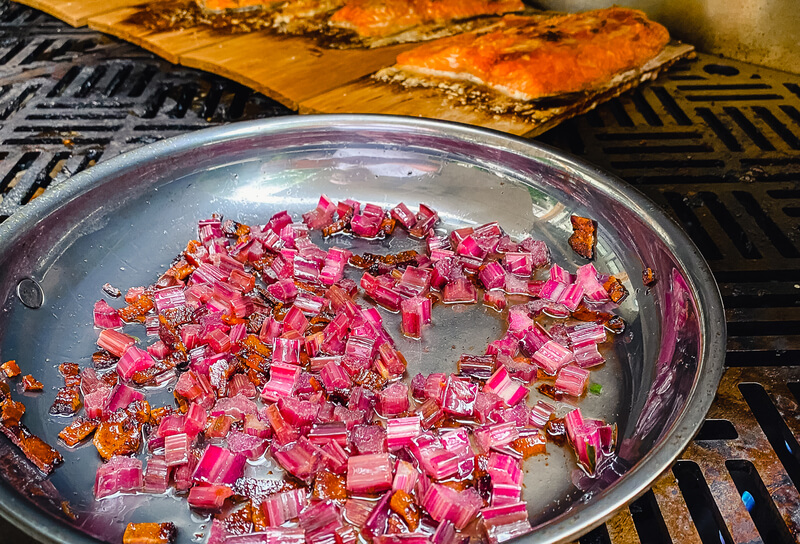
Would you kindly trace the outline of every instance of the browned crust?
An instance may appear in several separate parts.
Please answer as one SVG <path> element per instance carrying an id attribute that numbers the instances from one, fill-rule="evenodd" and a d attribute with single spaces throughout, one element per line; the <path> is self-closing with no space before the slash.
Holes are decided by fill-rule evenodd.
<path id="1" fill-rule="evenodd" d="M 399 92 L 415 89 L 430 89 L 440 93 L 452 108 L 470 108 L 492 115 L 523 119 L 537 125 L 530 128 L 539 134 L 568 118 L 583 114 L 593 109 L 599 104 L 617 96 L 647 81 L 653 80 L 681 59 L 694 57 L 694 46 L 678 42 L 672 42 L 653 58 L 642 66 L 617 75 L 613 80 L 593 89 L 584 92 L 564 94 L 537 100 L 527 101 L 516 100 L 484 86 L 469 82 L 429 76 L 422 76 L 408 72 L 394 66 L 380 70 L 371 77 L 375 80 L 387 84 Z"/>

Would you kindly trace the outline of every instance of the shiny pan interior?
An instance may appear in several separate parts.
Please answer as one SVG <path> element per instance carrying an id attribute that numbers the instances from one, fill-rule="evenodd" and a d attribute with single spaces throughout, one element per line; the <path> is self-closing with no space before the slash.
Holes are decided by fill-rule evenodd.
<path id="1" fill-rule="evenodd" d="M 619 310 L 629 327 L 606 353 L 608 362 L 591 377 L 603 386 L 602 395 L 589 395 L 580 405 L 586 415 L 614 421 L 619 425 L 618 460 L 588 492 L 579 492 L 570 482 L 573 454 L 551 445 L 547 454 L 527 461 L 524 493 L 535 530 L 519 539 L 525 543 L 568 542 L 595 526 L 645 490 L 677 458 L 701 424 L 717 388 L 724 361 L 725 325 L 720 295 L 706 263 L 688 237 L 649 200 L 619 180 L 561 152 L 524 140 L 467 126 L 399 117 L 350 115 L 293 117 L 237 124 L 205 130 L 152 144 L 109 160 L 53 188 L 0 225 L 0 359 L 13 359 L 45 384 L 45 393 L 22 398 L 28 409 L 22 422 L 65 454 L 65 463 L 47 481 L 25 467 L 4 438 L 0 439 L 0 513 L 40 540 L 65 543 L 118 542 L 128 521 L 174 521 L 180 529 L 179 542 L 202 542 L 210 523 L 190 513 L 183 498 L 139 495 L 94 501 L 91 490 L 99 458 L 91 444 L 69 451 L 55 436 L 70 421 L 47 414 L 60 380 L 56 366 L 65 360 L 89 366 L 97 334 L 92 325 L 92 307 L 106 281 L 120 288 L 151 284 L 195 234 L 197 221 L 215 212 L 248 223 L 263 222 L 283 208 L 295 215 L 314 208 L 320 193 L 392 206 L 401 201 L 413 208 L 421 201 L 437 209 L 447 229 L 496 221 L 517 239 L 528 234 L 547 241 L 556 263 L 573 269 L 585 262 L 567 247 L 571 213 L 591 217 L 600 225 L 595 267 L 623 279 L 631 294 Z M 460 353 L 482 353 L 487 343 L 502 336 L 503 324 L 495 312 L 479 304 L 468 307 L 438 307 L 422 342 L 401 339 L 399 346 L 409 362 L 409 373 L 454 372 Z M 17 285 L 26 277 L 40 284 L 45 299 L 38 310 L 24 306 L 17 293 Z M 399 237 L 371 251 L 399 251 L 415 244 Z M 652 267 L 659 281 L 650 289 L 642 285 L 643 268 Z M 335 242 L 365 252 L 369 243 L 339 238 Z M 387 330 L 396 334 L 399 316 L 386 316 Z M 60 501 L 68 501 L 77 519 L 65 518 Z"/>

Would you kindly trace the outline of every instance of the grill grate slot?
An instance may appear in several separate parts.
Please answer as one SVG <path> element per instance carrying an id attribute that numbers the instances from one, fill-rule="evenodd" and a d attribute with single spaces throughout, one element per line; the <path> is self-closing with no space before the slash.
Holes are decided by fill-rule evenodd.
<path id="1" fill-rule="evenodd" d="M 743 257 L 749 259 L 759 259 L 763 256 L 754 245 L 744 230 L 734 217 L 727 207 L 721 202 L 717 194 L 707 191 L 699 192 L 699 194 L 703 202 L 722 227 L 724 231 L 734 244 L 736 248 Z"/>
<path id="2" fill-rule="evenodd" d="M 652 490 L 648 490 L 643 496 L 631 503 L 630 510 L 635 526 L 641 544 L 671 544 L 672 540 Z"/>
<path id="3" fill-rule="evenodd" d="M 22 198 L 20 203 L 23 205 L 40 196 L 47 188 L 55 177 L 63 167 L 70 154 L 67 152 L 60 152 L 55 154 L 45 168 L 39 172 L 34 183 L 27 191 Z"/>
<path id="4" fill-rule="evenodd" d="M 773 449 L 783 465 L 784 469 L 796 488 L 800 490 L 800 446 L 782 418 L 767 394 L 762 385 L 754 383 L 741 383 L 738 387 Z"/>
<path id="5" fill-rule="evenodd" d="M 95 68 L 86 80 L 81 85 L 74 96 L 78 98 L 85 98 L 91 94 L 98 83 L 103 77 L 108 69 L 102 65 Z"/>
<path id="6" fill-rule="evenodd" d="M 34 161 L 38 158 L 40 154 L 36 152 L 29 152 L 22 155 L 20 158 L 3 178 L 0 182 L 0 194 L 7 195 L 16 185 L 21 176 L 31 167 Z"/>
<path id="7" fill-rule="evenodd" d="M 709 488 L 698 465 L 691 461 L 678 461 L 672 470 L 678 482 L 679 487 L 703 544 L 733 544 L 733 540 L 712 496 Z"/>
<path id="8" fill-rule="evenodd" d="M 580 544 L 611 544 L 611 540 L 608 531 L 604 525 L 601 525 L 588 533 L 579 539 Z"/>
<path id="9" fill-rule="evenodd" d="M 707 259 L 721 259 L 722 255 L 718 247 L 701 225 L 697 217 L 684 199 L 679 193 L 671 192 L 667 192 L 663 195 L 674 211 L 682 225 Z"/>
<path id="10" fill-rule="evenodd" d="M 796 135 L 792 133 L 790 129 L 777 118 L 768 108 L 760 106 L 753 106 L 753 110 L 759 118 L 766 122 L 766 123 L 790 148 L 795 150 L 800 149 L 800 140 Z"/>
<path id="11" fill-rule="evenodd" d="M 730 440 L 737 439 L 739 435 L 730 421 L 719 419 L 706 419 L 703 424 L 695 439 L 696 441 L 719 440 Z"/>
<path id="12" fill-rule="evenodd" d="M 723 108 L 724 111 L 761 150 L 770 151 L 776 150 L 772 144 L 744 114 L 739 108 L 728 106 Z"/>
<path id="13" fill-rule="evenodd" d="M 751 505 L 748 510 L 753 521 L 764 542 L 772 544 L 791 544 L 795 541 L 790 534 L 786 525 L 771 499 L 770 495 L 752 463 L 745 460 L 728 460 L 725 464 L 745 505 Z"/>
<path id="14" fill-rule="evenodd" d="M 734 197 L 742 204 L 745 209 L 753 218 L 759 226 L 782 255 L 787 258 L 795 258 L 800 257 L 800 253 L 790 240 L 777 225 L 771 217 L 767 214 L 759 203 L 750 192 L 742 191 L 733 191 Z"/>
<path id="15" fill-rule="evenodd" d="M 731 151 L 741 151 L 742 147 L 730 130 L 726 127 L 714 113 L 708 108 L 696 108 L 695 111 L 699 117 L 703 120 L 725 146 Z"/>

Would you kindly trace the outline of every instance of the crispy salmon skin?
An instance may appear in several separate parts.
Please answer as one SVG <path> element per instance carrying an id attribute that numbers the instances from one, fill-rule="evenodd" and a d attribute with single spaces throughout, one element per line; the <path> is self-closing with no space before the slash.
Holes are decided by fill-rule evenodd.
<path id="1" fill-rule="evenodd" d="M 335 27 L 355 31 L 359 36 L 373 38 L 393 35 L 422 25 L 445 24 L 452 21 L 484 16 L 499 15 L 510 12 L 523 10 L 525 6 L 520 0 L 350 0 L 330 18 L 330 24 Z"/>
<path id="2" fill-rule="evenodd" d="M 484 85 L 516 100 L 530 100 L 589 90 L 611 80 L 615 75 L 643 65 L 658 54 L 669 41 L 668 31 L 663 26 L 647 19 L 642 11 L 613 7 L 586 12 L 546 18 L 508 15 L 491 27 L 431 42 L 398 55 L 395 68 L 408 73 L 468 81 Z"/>

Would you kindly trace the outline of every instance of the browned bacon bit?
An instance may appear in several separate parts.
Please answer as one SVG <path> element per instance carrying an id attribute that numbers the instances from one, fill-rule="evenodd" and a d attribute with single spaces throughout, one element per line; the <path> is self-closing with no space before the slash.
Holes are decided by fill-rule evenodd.
<path id="1" fill-rule="evenodd" d="M 544 435 L 540 433 L 536 433 L 530 435 L 518 438 L 511 443 L 511 447 L 522 455 L 526 459 L 534 455 L 546 453 L 546 439 Z"/>
<path id="2" fill-rule="evenodd" d="M 118 358 L 105 350 L 101 350 L 93 353 L 92 358 L 94 368 L 98 370 L 103 370 L 107 369 L 111 367 L 118 362 Z"/>
<path id="3" fill-rule="evenodd" d="M 223 221 L 221 227 L 223 234 L 229 237 L 236 237 L 236 238 L 244 236 L 250 233 L 251 231 L 250 227 L 246 225 L 242 224 L 230 219 L 228 219 Z"/>
<path id="4" fill-rule="evenodd" d="M 648 267 L 643 270 L 642 276 L 644 285 L 648 287 L 652 286 L 656 283 L 657 279 L 655 273 L 651 268 Z"/>
<path id="5" fill-rule="evenodd" d="M 80 374 L 80 366 L 74 363 L 66 362 L 59 365 L 58 369 L 60 374 L 65 377 L 70 376 L 76 376 Z"/>
<path id="6" fill-rule="evenodd" d="M 170 368 L 181 367 L 182 369 L 186 367 L 190 361 L 189 354 L 179 351 L 174 352 L 169 354 L 163 359 L 163 363 Z"/>
<path id="7" fill-rule="evenodd" d="M 328 315 L 319 314 L 315 316 L 312 316 L 308 323 L 312 326 L 318 325 L 322 325 L 323 327 L 329 323 L 333 319 Z"/>
<path id="8" fill-rule="evenodd" d="M 315 499 L 324 500 L 328 499 L 340 502 L 342 504 L 347 500 L 347 492 L 344 477 L 328 471 L 324 471 L 318 473 L 315 479 L 313 489 L 313 496 Z"/>
<path id="9" fill-rule="evenodd" d="M 58 368 L 59 372 L 64 378 L 66 387 L 80 387 L 80 367 L 75 363 L 65 362 L 60 364 Z"/>
<path id="10" fill-rule="evenodd" d="M 167 309 L 162 312 L 161 313 L 170 324 L 175 328 L 193 321 L 193 312 L 189 307 L 185 306 Z"/>
<path id="11" fill-rule="evenodd" d="M 20 402 L 15 401 L 8 397 L 0 403 L 0 420 L 3 425 L 17 425 L 25 412 L 25 406 Z"/>
<path id="12" fill-rule="evenodd" d="M 72 508 L 68 501 L 61 501 L 61 505 L 60 503 L 62 513 L 68 518 L 73 521 L 77 521 L 77 516 L 72 509 Z"/>
<path id="13" fill-rule="evenodd" d="M 123 295 L 120 290 L 113 286 L 109 283 L 105 283 L 102 287 L 103 292 L 110 296 L 114 298 L 118 298 Z"/>
<path id="14" fill-rule="evenodd" d="M 260 271 L 272 264 L 277 255 L 271 254 L 266 254 L 261 258 L 256 261 L 251 263 L 251 264 L 255 270 Z"/>
<path id="15" fill-rule="evenodd" d="M 608 280 L 603 284 L 604 289 L 608 292 L 609 296 L 613 302 L 619 304 L 625 299 L 628 294 L 627 290 L 619 280 L 613 276 L 610 276 Z"/>
<path id="16" fill-rule="evenodd" d="M 207 255 L 207 250 L 199 240 L 190 240 L 188 243 L 186 248 L 183 253 L 184 257 L 187 261 L 189 263 L 195 266 L 199 266 L 203 262 L 203 258 Z"/>
<path id="17" fill-rule="evenodd" d="M 152 423 L 151 414 L 151 408 L 149 402 L 145 400 L 138 400 L 131 403 L 124 411 L 124 412 L 137 423 L 141 425 Z"/>
<path id="18" fill-rule="evenodd" d="M 106 461 L 115 455 L 130 455 L 138 452 L 141 444 L 141 438 L 140 425 L 125 412 L 117 412 L 110 416 L 108 420 L 100 423 L 95 432 L 93 443 L 101 457 Z"/>
<path id="19" fill-rule="evenodd" d="M 4 380 L 0 380 L 0 401 L 11 397 L 11 390 L 9 384 Z"/>
<path id="20" fill-rule="evenodd" d="M 182 414 L 186 414 L 188 410 L 189 406 L 189 402 L 185 398 L 181 396 L 176 392 L 173 393 L 177 405 L 177 409 L 178 413 Z"/>
<path id="21" fill-rule="evenodd" d="M 81 417 L 77 418 L 60 432 L 58 436 L 67 446 L 72 447 L 86 439 L 97 427 L 97 423 L 91 420 L 87 420 Z"/>
<path id="22" fill-rule="evenodd" d="M 188 263 L 186 259 L 181 258 L 170 267 L 164 275 L 169 276 L 181 281 L 187 278 L 197 268 L 195 265 Z"/>
<path id="23" fill-rule="evenodd" d="M 388 236 L 392 234 L 395 228 L 396 224 L 396 220 L 390 217 L 384 217 L 381 223 L 379 230 L 384 236 Z"/>
<path id="24" fill-rule="evenodd" d="M 149 368 L 143 371 L 136 371 L 131 377 L 131 381 L 138 386 L 155 385 L 160 382 L 159 381 L 158 377 L 171 370 L 177 365 L 170 359 L 160 360 L 156 360 L 155 364 Z"/>
<path id="25" fill-rule="evenodd" d="M 72 416 L 81 408 L 82 404 L 79 391 L 77 388 L 69 387 L 61 387 L 58 391 L 55 399 L 49 410 L 50 415 Z"/>
<path id="26" fill-rule="evenodd" d="M 586 322 L 594 322 L 603 325 L 615 334 L 619 334 L 623 332 L 625 328 L 624 320 L 619 316 L 607 312 L 603 312 L 590 309 L 582 304 L 570 315 L 574 318 Z"/>
<path id="27" fill-rule="evenodd" d="M 117 384 L 119 379 L 119 375 L 115 372 L 111 372 L 104 374 L 100 377 L 104 384 L 112 388 Z"/>
<path id="28" fill-rule="evenodd" d="M 566 429 L 563 418 L 555 418 L 548 421 L 545 427 L 547 438 L 559 447 L 563 446 L 566 442 Z"/>
<path id="29" fill-rule="evenodd" d="M 240 343 L 242 348 L 251 353 L 257 354 L 266 359 L 271 356 L 271 349 L 259 339 L 257 335 L 249 334 Z"/>
<path id="30" fill-rule="evenodd" d="M 33 463 L 37 468 L 48 475 L 54 468 L 62 463 L 63 459 L 60 453 L 45 442 L 31 433 L 23 424 L 19 423 L 15 425 L 0 425 L 0 431 L 8 437 L 10 441 L 20 449 L 27 459 Z"/>
<path id="31" fill-rule="evenodd" d="M 349 260 L 349 263 L 357 268 L 366 269 L 376 263 L 381 263 L 390 266 L 398 266 L 415 264 L 418 254 L 414 249 L 393 254 L 382 255 L 367 253 L 360 255 L 352 255 Z"/>
<path id="32" fill-rule="evenodd" d="M 29 392 L 37 392 L 43 390 L 43 384 L 37 380 L 31 375 L 24 375 L 22 382 L 24 391 Z"/>
<path id="33" fill-rule="evenodd" d="M 387 379 L 383 377 L 371 370 L 363 369 L 354 377 L 354 382 L 362 386 L 377 392 L 381 390 L 387 383 Z"/>
<path id="34" fill-rule="evenodd" d="M 490 456 L 487 454 L 479 454 L 475 456 L 475 476 L 478 478 L 488 475 L 488 463 Z"/>
<path id="35" fill-rule="evenodd" d="M 393 511 L 403 518 L 411 531 L 415 531 L 419 524 L 420 514 L 420 510 L 412 497 L 406 492 L 402 490 L 397 490 L 392 496 L 390 500 L 390 506 Z"/>
<path id="36" fill-rule="evenodd" d="M 177 530 L 174 524 L 169 521 L 164 523 L 129 523 L 123 535 L 123 544 L 169 544 L 173 542 L 177 534 Z"/>
<path id="37" fill-rule="evenodd" d="M 349 229 L 350 223 L 353 216 L 353 209 L 349 208 L 345 213 L 343 217 L 338 220 L 330 225 L 322 229 L 323 236 L 327 237 L 337 233 L 342 232 Z"/>
<path id="38" fill-rule="evenodd" d="M 230 535 L 241 535 L 248 534 L 253 532 L 253 527 L 251 506 L 249 502 L 230 512 L 222 518 L 226 532 Z"/>
<path id="39" fill-rule="evenodd" d="M 239 324 L 246 324 L 248 319 L 242 318 L 238 318 L 234 316 L 230 316 L 226 314 L 221 315 L 221 320 L 230 326 L 233 326 Z"/>
<path id="40" fill-rule="evenodd" d="M 159 317 L 159 328 L 158 333 L 160 340 L 164 342 L 172 351 L 178 351 L 185 352 L 186 348 L 180 338 L 180 336 L 176 326 L 169 322 L 165 316 L 162 313 Z"/>
<path id="41" fill-rule="evenodd" d="M 270 365 L 269 361 L 256 353 L 245 353 L 242 360 L 242 363 L 251 370 L 260 373 L 265 373 L 269 371 Z"/>
<path id="42" fill-rule="evenodd" d="M 269 526 L 269 521 L 266 515 L 263 511 L 260 504 L 256 504 L 252 499 L 249 500 L 251 515 L 251 519 L 253 526 L 253 532 L 264 532 Z"/>
<path id="43" fill-rule="evenodd" d="M 295 279 L 294 282 L 297 288 L 319 296 L 325 296 L 326 288 L 305 282 Z"/>
<path id="44" fill-rule="evenodd" d="M 130 303 L 125 307 L 118 310 L 118 314 L 122 320 L 129 323 L 136 322 L 145 322 L 145 316 L 154 306 L 153 299 L 146 295 L 142 294 L 136 298 L 134 302 Z"/>
<path id="45" fill-rule="evenodd" d="M 0 365 L 0 368 L 5 374 L 8 378 L 12 378 L 18 376 L 21 372 L 21 371 L 15 360 L 10 360 Z"/>
<path id="46" fill-rule="evenodd" d="M 282 303 L 275 298 L 264 288 L 258 285 L 256 285 L 254 289 L 255 294 L 265 303 L 271 308 L 273 309 L 277 307 L 282 306 Z"/>
<path id="47" fill-rule="evenodd" d="M 554 385 L 545 383 L 544 383 L 537 386 L 537 390 L 544 395 L 557 401 L 562 401 L 562 393 L 556 389 Z"/>
<path id="48" fill-rule="evenodd" d="M 164 406 L 162 407 L 152 408 L 150 414 L 151 422 L 155 425 L 159 425 L 164 417 L 173 413 L 173 408 L 170 406 Z"/>
<path id="49" fill-rule="evenodd" d="M 596 225 L 594 221 L 590 219 L 578 216 L 572 215 L 570 219 L 573 227 L 573 233 L 568 240 L 570 247 L 579 255 L 587 259 L 592 259 L 594 255 L 594 249 L 596 242 Z"/>
<path id="50" fill-rule="evenodd" d="M 247 318 L 247 333 L 254 334 L 258 335 L 263 325 L 267 318 L 266 314 L 258 312 L 255 312 Z"/>

